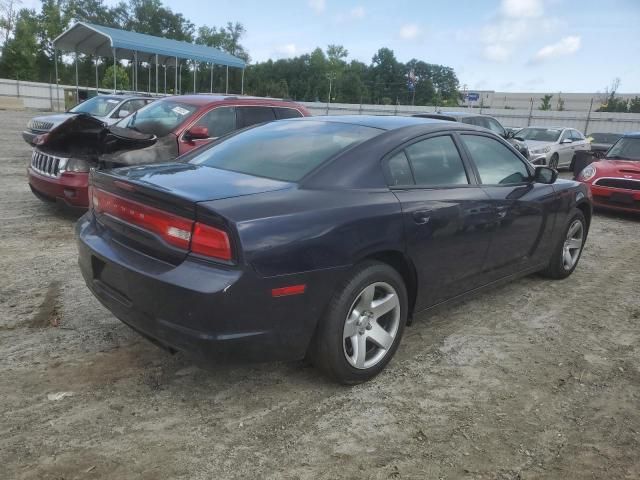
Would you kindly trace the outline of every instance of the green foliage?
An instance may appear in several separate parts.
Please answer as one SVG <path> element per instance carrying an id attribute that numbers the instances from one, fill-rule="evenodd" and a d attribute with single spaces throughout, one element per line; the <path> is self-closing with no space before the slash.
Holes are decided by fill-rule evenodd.
<path id="1" fill-rule="evenodd" d="M 547 94 L 540 98 L 541 102 L 539 108 L 539 110 L 546 111 L 551 110 L 551 100 L 553 96 L 554 95 Z"/>
<path id="2" fill-rule="evenodd" d="M 632 113 L 640 113 L 640 97 L 636 96 L 634 98 L 630 100 L 629 105 L 629 112 Z"/>
<path id="3" fill-rule="evenodd" d="M 451 68 L 414 59 L 405 64 L 397 60 L 392 50 L 382 47 L 374 54 L 369 65 L 356 60 L 348 61 L 348 51 L 344 46 L 331 43 L 324 52 L 321 48 L 294 58 L 263 62 L 248 66 L 245 75 L 245 92 L 254 95 L 292 98 L 297 100 L 328 101 L 330 80 L 332 102 L 404 104 L 456 106 L 459 100 L 458 79 Z M 42 0 L 40 13 L 25 9 L 17 13 L 0 12 L 0 34 L 5 31 L 7 40 L 0 59 L 0 76 L 54 83 L 54 51 L 52 40 L 77 20 L 215 47 L 249 61 L 249 54 L 241 43 L 246 30 L 242 24 L 230 22 L 220 27 L 204 25 L 198 28 L 181 14 L 174 12 L 159 0 L 128 0 L 114 3 L 103 0 Z M 225 91 L 226 67 L 201 63 L 196 65 L 196 91 Z M 88 55 L 78 55 L 79 85 L 95 86 L 95 58 Z M 66 84 L 75 84 L 74 55 L 67 53 L 58 58 L 59 82 Z M 191 92 L 194 84 L 193 63 L 183 60 L 180 77 L 181 93 Z M 138 89 L 156 91 L 154 73 L 149 81 L 148 65 L 139 65 Z M 131 67 L 120 61 L 117 71 L 119 91 L 130 87 Z M 109 59 L 100 70 L 102 88 L 113 88 L 113 64 Z M 231 68 L 229 72 L 229 83 L 231 91 L 239 91 L 242 71 Z M 408 75 L 413 70 L 415 77 L 415 92 L 408 89 Z M 160 68 L 160 91 L 164 91 L 164 74 Z M 168 76 L 169 91 L 173 85 L 173 71 Z"/>
<path id="4" fill-rule="evenodd" d="M 601 105 L 602 106 L 596 110 L 599 112 L 620 112 L 624 113 L 629 111 L 629 106 L 626 100 L 614 96 L 610 96 L 605 104 Z"/>
<path id="5" fill-rule="evenodd" d="M 126 69 L 119 65 L 116 65 L 116 87 L 118 91 L 123 90 L 130 90 L 130 81 L 128 73 Z M 114 65 L 109 65 L 106 69 L 103 77 L 101 81 L 101 88 L 108 89 L 114 89 Z"/>

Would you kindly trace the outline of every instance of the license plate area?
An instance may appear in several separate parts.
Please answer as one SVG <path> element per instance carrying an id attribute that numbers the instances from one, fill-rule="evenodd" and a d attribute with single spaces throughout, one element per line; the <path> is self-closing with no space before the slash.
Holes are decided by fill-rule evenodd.
<path id="1" fill-rule="evenodd" d="M 625 193 L 615 192 L 610 195 L 609 200 L 612 202 L 623 204 L 630 205 L 634 203 L 634 199 L 632 195 Z"/>
<path id="2" fill-rule="evenodd" d="M 124 292 L 128 290 L 128 281 L 125 272 L 118 267 L 115 267 L 103 261 L 96 256 L 92 256 L 91 260 L 93 276 L 93 284 L 97 289 L 126 306 L 131 306 L 131 300 Z"/>

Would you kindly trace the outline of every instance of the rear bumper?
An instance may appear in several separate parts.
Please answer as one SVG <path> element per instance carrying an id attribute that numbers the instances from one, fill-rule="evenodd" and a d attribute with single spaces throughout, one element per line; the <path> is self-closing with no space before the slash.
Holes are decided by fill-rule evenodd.
<path id="1" fill-rule="evenodd" d="M 255 361 L 300 359 L 305 355 L 317 323 L 332 292 L 330 288 L 339 272 L 331 270 L 271 278 L 261 278 L 250 268 L 227 267 L 210 264 L 188 257 L 176 266 L 152 258 L 113 241 L 105 231 L 94 222 L 90 212 L 78 221 L 79 266 L 87 286 L 100 302 L 120 320 L 157 344 L 205 361 Z M 271 289 L 304 282 L 308 288 L 304 294 L 277 298 L 271 297 Z"/>
<path id="2" fill-rule="evenodd" d="M 640 191 L 629 190 L 605 187 L 601 187 L 597 185 L 589 184 L 593 198 L 593 202 L 594 208 L 601 208 L 622 211 L 640 213 Z M 611 198 L 620 194 L 629 199 L 629 202 L 621 202 L 619 199 Z"/>
<path id="3" fill-rule="evenodd" d="M 28 168 L 28 173 L 29 185 L 35 195 L 42 199 L 61 204 L 68 207 L 85 209 L 88 208 L 88 173 L 80 173 L 64 172 L 58 177 L 47 177 L 36 172 L 32 168 Z"/>

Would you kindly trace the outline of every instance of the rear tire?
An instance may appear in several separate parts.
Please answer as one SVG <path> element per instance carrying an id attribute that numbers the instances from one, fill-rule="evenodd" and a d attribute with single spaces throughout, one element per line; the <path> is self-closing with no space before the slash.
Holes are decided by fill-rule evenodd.
<path id="1" fill-rule="evenodd" d="M 393 356 L 398 347 L 407 321 L 408 303 L 406 287 L 402 278 L 398 272 L 387 264 L 373 261 L 367 261 L 357 266 L 355 270 L 336 290 L 319 325 L 308 355 L 314 365 L 335 380 L 343 384 L 350 385 L 361 383 L 372 378 L 382 371 Z"/>
<path id="2" fill-rule="evenodd" d="M 553 250 L 549 264 L 541 273 L 545 276 L 554 279 L 564 279 L 571 275 L 577 266 L 584 246 L 587 234 L 587 227 L 585 218 L 582 212 L 578 209 L 574 209 L 571 214 L 556 247 Z"/>

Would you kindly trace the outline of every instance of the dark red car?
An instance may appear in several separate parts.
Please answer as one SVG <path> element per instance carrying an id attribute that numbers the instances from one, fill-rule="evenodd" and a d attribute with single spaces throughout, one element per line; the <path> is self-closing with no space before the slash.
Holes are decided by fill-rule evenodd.
<path id="1" fill-rule="evenodd" d="M 577 179 L 588 185 L 593 196 L 593 203 L 595 207 L 640 213 L 640 132 L 624 134 L 608 151 L 603 158 L 586 166 L 579 174 Z"/>
<path id="2" fill-rule="evenodd" d="M 91 168 L 101 169 L 144 164 L 167 162 L 217 138 L 236 130 L 256 124 L 282 119 L 311 115 L 303 106 L 289 101 L 242 96 L 202 95 L 168 97 L 157 101 L 141 109 L 109 127 L 94 117 L 80 114 L 72 117 L 48 133 L 36 138 L 28 173 L 30 187 L 34 194 L 44 200 L 56 202 L 66 206 L 88 208 L 88 174 Z"/>

